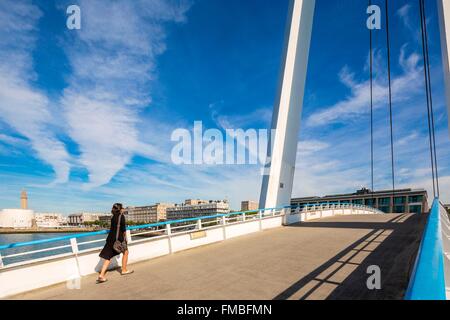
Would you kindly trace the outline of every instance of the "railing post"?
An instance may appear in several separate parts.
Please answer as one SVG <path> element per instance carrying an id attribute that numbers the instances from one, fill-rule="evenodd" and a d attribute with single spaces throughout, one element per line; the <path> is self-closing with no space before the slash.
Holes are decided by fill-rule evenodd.
<path id="1" fill-rule="evenodd" d="M 167 239 L 168 241 L 169 254 L 171 254 L 173 253 L 172 246 L 172 239 L 171 235 L 172 235 L 171 225 L 172 224 L 168 223 L 166 225 L 166 233 L 168 237 Z"/>
<path id="2" fill-rule="evenodd" d="M 71 246 L 72 250 L 72 253 L 76 255 L 77 253 L 78 255 L 79 250 L 77 242 L 77 239 L 75 238 L 71 238 L 70 241 Z"/>
<path id="3" fill-rule="evenodd" d="M 202 222 L 200 218 L 198 221 L 197 219 L 197 229 L 200 230 L 202 229 Z"/>
<path id="4" fill-rule="evenodd" d="M 227 240 L 226 227 L 226 216 L 222 216 L 222 224 L 223 236 L 223 240 Z"/>
<path id="5" fill-rule="evenodd" d="M 246 212 L 242 213 L 242 219 L 244 223 L 246 220 L 246 213 L 244 213 Z"/>
<path id="6" fill-rule="evenodd" d="M 131 231 L 130 230 L 126 230 L 126 235 L 127 243 L 132 243 Z"/>
<path id="7" fill-rule="evenodd" d="M 3 268 L 4 264 L 3 266 L 3 262 L 2 257 L 0 252 L 0 269 Z"/>
<path id="8" fill-rule="evenodd" d="M 259 230 L 262 231 L 262 210 L 259 210 L 258 214 L 259 226 Z"/>
<path id="9" fill-rule="evenodd" d="M 73 278 L 71 282 L 68 282 L 70 288 L 78 288 L 81 275 L 81 270 L 78 257 L 79 248 L 78 246 L 77 239 L 75 238 L 71 238 L 70 241 L 72 252 L 74 254 L 76 263 L 77 270 L 77 274 L 74 279 Z M 72 282 L 74 282 L 78 284 L 78 286 L 74 286 Z"/>

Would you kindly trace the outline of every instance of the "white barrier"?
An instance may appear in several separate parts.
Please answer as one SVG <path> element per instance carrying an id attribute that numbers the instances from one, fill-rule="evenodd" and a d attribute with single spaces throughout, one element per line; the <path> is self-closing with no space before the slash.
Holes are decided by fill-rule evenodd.
<path id="1" fill-rule="evenodd" d="M 98 256 L 100 248 L 80 251 L 76 254 L 70 253 L 35 260 L 31 263 L 21 263 L 8 265 L 0 269 L 0 298 L 4 298 L 9 296 L 60 283 L 67 282 L 68 287 L 74 288 L 74 284 L 80 277 L 99 272 L 103 261 Z M 259 219 L 255 217 L 248 221 L 225 224 L 203 229 L 186 232 L 174 233 L 157 237 L 138 240 L 130 243 L 129 263 L 134 263 L 205 245 L 215 243 L 236 237 L 282 226 L 282 215 L 276 215 Z M 118 257 L 112 260 L 110 269 L 118 268 L 122 260 Z"/>
<path id="2" fill-rule="evenodd" d="M 354 206 L 350 204 L 348 205 L 333 205 L 317 206 L 307 207 L 302 210 L 298 209 L 292 209 L 290 215 L 285 216 L 285 220 L 284 224 L 287 225 L 330 217 L 342 215 L 357 215 L 378 214 L 382 214 L 384 213 L 374 208 L 363 206 Z"/>

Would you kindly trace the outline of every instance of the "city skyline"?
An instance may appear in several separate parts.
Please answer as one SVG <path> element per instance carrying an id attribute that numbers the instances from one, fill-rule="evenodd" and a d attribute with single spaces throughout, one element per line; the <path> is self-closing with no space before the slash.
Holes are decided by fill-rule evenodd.
<path id="1" fill-rule="evenodd" d="M 194 121 L 202 121 L 205 128 L 269 129 L 280 69 L 288 1 L 169 1 L 153 0 L 149 9 L 140 1 L 119 1 L 114 3 L 84 0 L 79 2 L 83 19 L 81 30 L 67 30 L 65 9 L 70 3 L 49 1 L 44 3 L 4 1 L 0 4 L 1 19 L 0 70 L 0 164 L 0 208 L 17 207 L 17 195 L 24 186 L 28 191 L 31 207 L 37 212 L 81 213 L 86 207 L 95 212 L 107 210 L 116 202 L 132 205 L 161 202 L 181 203 L 186 198 L 228 199 L 235 209 L 244 198 L 258 200 L 262 178 L 259 165 L 177 166 L 170 161 L 172 132 L 178 128 L 192 129 Z M 370 35 L 365 27 L 367 4 L 362 2 L 349 7 L 337 2 L 317 2 L 302 122 L 300 134 L 293 196 L 316 196 L 353 191 L 362 186 L 370 187 L 370 150 L 368 60 Z M 418 9 L 415 3 L 401 0 L 391 3 L 392 35 L 392 63 L 396 183 L 397 187 L 426 188 L 430 196 L 431 183 Z M 445 105 L 436 9 L 434 1 L 427 4 L 430 44 L 430 54 L 442 202 L 450 203 L 450 146 Z M 390 163 L 384 30 L 374 31 L 375 85 L 375 189 L 390 189 Z"/>

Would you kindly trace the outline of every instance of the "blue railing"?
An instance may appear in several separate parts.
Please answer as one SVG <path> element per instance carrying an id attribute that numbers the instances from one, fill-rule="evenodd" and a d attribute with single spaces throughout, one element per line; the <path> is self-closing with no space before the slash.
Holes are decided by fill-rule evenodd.
<path id="1" fill-rule="evenodd" d="M 440 204 L 439 199 L 435 199 L 429 216 L 414 267 L 405 298 L 407 300 L 446 300 L 445 276 L 444 271 L 444 262 L 440 213 Z"/>

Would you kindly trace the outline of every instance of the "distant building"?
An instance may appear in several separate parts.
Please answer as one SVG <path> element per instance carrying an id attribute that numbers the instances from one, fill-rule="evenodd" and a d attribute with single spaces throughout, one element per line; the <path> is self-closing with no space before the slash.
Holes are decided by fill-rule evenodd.
<path id="1" fill-rule="evenodd" d="M 28 208 L 28 199 L 26 190 L 22 190 L 21 195 L 21 209 L 27 210 Z"/>
<path id="2" fill-rule="evenodd" d="M 105 224 L 109 226 L 110 226 L 111 222 L 112 214 L 105 214 L 100 216 L 99 217 L 99 222 L 103 224 Z"/>
<path id="3" fill-rule="evenodd" d="M 61 218 L 60 223 L 61 225 L 66 226 L 68 225 L 68 216 L 64 216 L 64 214 Z"/>
<path id="4" fill-rule="evenodd" d="M 102 213 L 90 213 L 87 212 L 83 213 L 78 213 L 69 215 L 68 220 L 68 224 L 74 226 L 82 225 L 86 223 L 97 222 L 95 221 L 100 221 L 100 217 L 107 215 L 108 214 Z"/>
<path id="5" fill-rule="evenodd" d="M 221 214 L 225 214 L 230 212 L 229 204 L 227 200 L 210 201 L 200 200 L 192 200 L 188 199 L 190 200 L 186 200 L 184 204 L 179 204 L 172 207 L 167 208 L 167 220 L 176 220 L 189 218 L 196 217 L 214 215 Z"/>
<path id="6" fill-rule="evenodd" d="M 54 213 L 36 213 L 35 216 L 36 224 L 38 228 L 57 228 L 63 225 L 67 222 L 67 218 L 65 218 L 62 214 Z"/>
<path id="7" fill-rule="evenodd" d="M 187 199 L 184 204 L 187 205 L 195 205 L 206 204 L 210 202 L 206 200 L 194 199 Z"/>
<path id="8" fill-rule="evenodd" d="M 33 227 L 35 223 L 35 216 L 33 210 L 15 209 L 3 209 L 0 213 L 0 228 L 28 229 Z"/>
<path id="9" fill-rule="evenodd" d="M 175 206 L 174 204 L 162 203 L 158 203 L 153 205 L 148 206 L 132 207 L 126 207 L 125 212 L 127 221 L 138 223 L 143 223 L 147 224 L 152 223 L 156 223 L 161 221 L 165 221 L 167 217 L 166 212 L 167 208 Z"/>
<path id="10" fill-rule="evenodd" d="M 376 191 L 372 192 L 370 189 L 363 188 L 355 193 L 335 195 L 331 195 L 323 197 L 316 197 L 294 198 L 291 201 L 291 205 L 296 206 L 306 204 L 317 204 L 338 203 L 343 204 L 348 203 L 366 205 L 376 208 L 386 213 L 424 213 L 429 211 L 427 195 L 427 191 L 423 189 L 407 189 L 395 190 L 394 196 L 392 190 Z"/>
<path id="11" fill-rule="evenodd" d="M 0 228 L 28 229 L 33 227 L 36 225 L 35 220 L 35 215 L 33 210 L 28 209 L 28 202 L 27 194 L 24 189 L 21 193 L 20 201 L 21 205 L 21 209 L 3 209 L 0 213 Z"/>
<path id="12" fill-rule="evenodd" d="M 257 202 L 253 201 L 242 201 L 241 204 L 241 211 L 245 212 L 247 211 L 251 211 L 258 210 L 259 208 L 259 204 Z"/>

